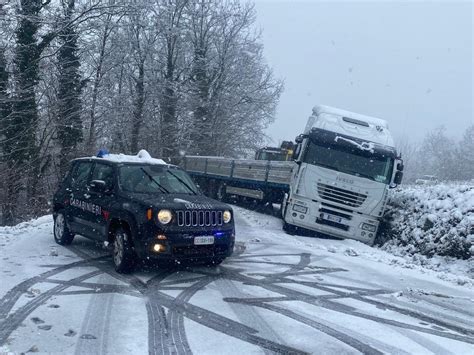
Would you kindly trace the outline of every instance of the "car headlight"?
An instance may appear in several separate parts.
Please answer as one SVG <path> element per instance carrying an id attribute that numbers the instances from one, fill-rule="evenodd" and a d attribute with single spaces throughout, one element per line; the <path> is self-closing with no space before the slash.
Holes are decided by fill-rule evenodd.
<path id="1" fill-rule="evenodd" d="M 223 219 L 224 223 L 229 223 L 231 221 L 232 215 L 231 217 L 231 212 L 228 210 L 227 210 L 223 212 Z"/>
<path id="2" fill-rule="evenodd" d="M 295 204 L 294 206 L 293 204 L 293 210 L 297 212 L 304 213 L 304 214 L 307 213 L 308 208 L 307 207 Z"/>
<path id="3" fill-rule="evenodd" d="M 170 210 L 164 209 L 159 211 L 157 216 L 160 223 L 163 224 L 167 224 L 171 222 L 172 218 L 172 213 Z"/>
<path id="4" fill-rule="evenodd" d="M 364 230 L 371 232 L 375 232 L 377 227 L 374 225 L 369 224 L 365 223 L 362 223 L 361 228 Z"/>

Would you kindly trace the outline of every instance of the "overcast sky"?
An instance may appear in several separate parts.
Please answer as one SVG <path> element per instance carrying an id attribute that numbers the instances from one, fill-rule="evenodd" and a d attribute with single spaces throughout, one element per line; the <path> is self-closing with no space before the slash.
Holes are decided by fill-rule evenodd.
<path id="1" fill-rule="evenodd" d="M 285 90 L 281 98 L 275 121 L 266 132 L 276 144 L 283 140 L 292 140 L 302 131 L 313 106 L 320 103 L 386 119 L 396 139 L 407 137 L 411 140 L 421 140 L 426 132 L 444 124 L 450 137 L 459 138 L 467 126 L 474 123 L 473 115 L 473 30 L 473 3 L 469 1 L 458 2 L 450 1 L 326 1 L 256 0 L 257 24 L 263 31 L 264 52 L 269 65 L 273 68 L 276 76 L 285 79 Z"/>

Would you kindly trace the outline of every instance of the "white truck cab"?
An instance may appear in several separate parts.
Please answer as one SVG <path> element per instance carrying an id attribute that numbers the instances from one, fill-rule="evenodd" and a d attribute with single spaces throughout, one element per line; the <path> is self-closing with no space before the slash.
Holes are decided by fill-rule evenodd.
<path id="1" fill-rule="evenodd" d="M 282 212 L 286 231 L 298 227 L 338 237 L 356 239 L 372 246 L 387 202 L 388 189 L 401 183 L 402 177 L 403 163 L 397 155 L 387 122 L 380 119 L 325 106 L 319 105 L 314 107 L 303 134 L 297 137 L 297 146 L 294 154 L 297 167 L 294 169 L 289 191 L 282 204 Z"/>

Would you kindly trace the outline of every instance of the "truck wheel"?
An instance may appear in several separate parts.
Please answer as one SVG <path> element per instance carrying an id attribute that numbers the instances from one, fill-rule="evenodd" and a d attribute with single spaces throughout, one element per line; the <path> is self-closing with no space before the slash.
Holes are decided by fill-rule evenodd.
<path id="1" fill-rule="evenodd" d="M 132 248 L 131 237 L 129 232 L 124 229 L 120 227 L 114 233 L 113 259 L 116 271 L 120 273 L 127 273 L 132 271 L 134 264 L 135 258 L 135 254 Z"/>
<path id="2" fill-rule="evenodd" d="M 296 233 L 296 227 L 292 225 L 285 222 L 284 222 L 283 226 L 283 230 L 288 234 L 291 235 L 295 235 Z"/>
<path id="3" fill-rule="evenodd" d="M 73 242 L 74 235 L 70 232 L 66 222 L 65 214 L 63 210 L 60 210 L 57 214 L 54 219 L 54 238 L 57 244 L 64 245 L 69 245 Z"/>
<path id="4" fill-rule="evenodd" d="M 226 188 L 226 184 L 222 183 L 218 186 L 217 190 L 216 195 L 217 200 L 225 202 L 227 199 Z"/>

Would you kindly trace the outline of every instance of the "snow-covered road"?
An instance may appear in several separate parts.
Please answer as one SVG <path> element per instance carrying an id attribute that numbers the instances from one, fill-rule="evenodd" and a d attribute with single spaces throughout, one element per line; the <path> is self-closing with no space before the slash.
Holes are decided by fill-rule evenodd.
<path id="1" fill-rule="evenodd" d="M 154 268 L 141 269 L 130 275 L 119 275 L 113 270 L 111 257 L 93 242 L 77 237 L 70 248 L 54 245 L 52 233 L 52 217 L 48 216 L 10 228 L 0 228 L 0 352 L 38 352 L 92 354 L 150 354 L 317 353 L 409 353 L 474 354 L 474 294 L 471 282 L 456 283 L 457 276 L 407 264 L 405 260 L 356 242 L 295 236 L 290 236 L 281 231 L 281 221 L 277 218 L 235 207 L 238 245 L 233 256 L 217 268 L 195 267 L 170 270 Z"/>

